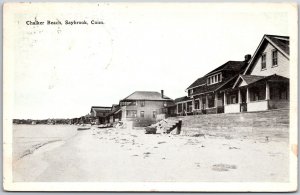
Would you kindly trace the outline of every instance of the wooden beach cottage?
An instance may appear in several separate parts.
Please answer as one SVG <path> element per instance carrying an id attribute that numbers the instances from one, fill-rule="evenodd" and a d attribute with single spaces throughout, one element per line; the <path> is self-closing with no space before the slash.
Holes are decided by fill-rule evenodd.
<path id="1" fill-rule="evenodd" d="M 107 123 L 107 117 L 108 115 L 111 111 L 112 107 L 96 106 L 92 106 L 90 111 L 90 115 L 92 120 L 92 123 L 97 124 L 103 124 Z"/>

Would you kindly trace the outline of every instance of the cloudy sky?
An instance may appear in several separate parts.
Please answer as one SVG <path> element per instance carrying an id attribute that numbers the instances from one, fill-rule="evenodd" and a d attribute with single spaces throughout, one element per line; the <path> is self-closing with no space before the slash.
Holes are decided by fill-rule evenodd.
<path id="1" fill-rule="evenodd" d="M 168 3 L 162 4 L 93 4 L 75 4 L 50 6 L 26 4 L 11 10 L 14 14 L 7 22 L 11 31 L 8 35 L 14 37 L 9 51 L 13 53 L 10 65 L 13 77 L 13 118 L 43 118 L 78 117 L 88 113 L 91 106 L 110 106 L 137 90 L 152 91 L 165 90 L 165 94 L 173 99 L 186 95 L 185 90 L 193 81 L 215 68 L 230 60 L 243 60 L 245 54 L 253 54 L 264 34 L 290 35 L 292 31 L 291 15 L 289 11 L 294 7 L 287 5 L 243 4 L 203 4 L 199 3 L 175 4 Z M 63 25 L 26 25 L 26 21 L 36 21 L 61 21 Z M 65 25 L 65 20 L 87 21 L 89 25 Z M 91 20 L 103 21 L 105 24 L 93 25 L 89 24 Z"/>

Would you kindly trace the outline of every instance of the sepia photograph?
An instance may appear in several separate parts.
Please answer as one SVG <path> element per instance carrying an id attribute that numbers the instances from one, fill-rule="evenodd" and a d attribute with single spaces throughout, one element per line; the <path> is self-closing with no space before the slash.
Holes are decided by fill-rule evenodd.
<path id="1" fill-rule="evenodd" d="M 298 80 L 298 22 L 297 3 L 221 3 L 179 2 L 167 3 L 107 2 L 103 3 L 5 3 L 3 8 L 3 188 L 8 191 L 113 191 L 202 192 L 215 191 L 288 192 L 297 190 L 298 124 L 297 84 Z"/>

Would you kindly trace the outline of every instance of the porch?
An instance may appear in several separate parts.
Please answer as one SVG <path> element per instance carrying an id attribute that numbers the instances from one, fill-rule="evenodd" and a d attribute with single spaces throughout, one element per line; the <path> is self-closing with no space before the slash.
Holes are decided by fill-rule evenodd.
<path id="1" fill-rule="evenodd" d="M 223 113 L 224 111 L 224 104 L 223 93 L 217 92 L 209 92 L 211 93 L 203 94 L 199 95 L 194 97 L 192 103 L 192 112 L 194 115 L 201 114 L 210 114 Z"/>
<path id="2" fill-rule="evenodd" d="M 271 75 L 273 76 L 268 77 L 244 86 L 241 86 L 237 89 L 233 89 L 225 92 L 224 97 L 225 101 L 224 110 L 225 113 L 247 112 L 256 111 L 263 111 L 271 109 L 285 108 L 289 108 L 289 79 L 276 75 Z"/>
<path id="3" fill-rule="evenodd" d="M 182 116 L 191 115 L 192 113 L 192 109 L 193 111 L 192 107 L 193 105 L 192 100 L 189 100 L 185 101 L 176 103 L 176 113 L 178 116 Z"/>

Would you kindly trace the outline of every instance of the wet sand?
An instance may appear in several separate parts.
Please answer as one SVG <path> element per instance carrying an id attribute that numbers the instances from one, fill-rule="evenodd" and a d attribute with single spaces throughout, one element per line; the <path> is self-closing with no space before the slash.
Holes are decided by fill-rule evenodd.
<path id="1" fill-rule="evenodd" d="M 144 134 L 144 131 L 138 130 L 114 129 L 116 128 L 104 129 L 93 128 L 89 130 L 79 131 L 71 133 L 57 141 L 53 141 L 35 149 L 30 153 L 14 160 L 13 171 L 14 181 L 72 181 L 76 182 L 93 181 L 105 182 L 114 181 L 140 182 L 155 181 L 165 182 L 169 181 L 184 182 L 208 182 L 212 181 L 217 182 L 283 182 L 288 181 L 288 144 L 286 139 L 278 140 L 265 140 L 250 138 L 234 138 L 211 136 L 192 137 L 179 135 L 163 135 L 159 134 L 149 135 Z"/>

